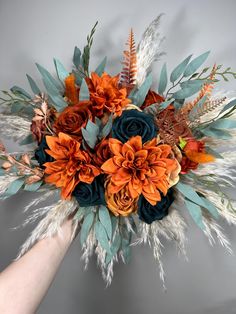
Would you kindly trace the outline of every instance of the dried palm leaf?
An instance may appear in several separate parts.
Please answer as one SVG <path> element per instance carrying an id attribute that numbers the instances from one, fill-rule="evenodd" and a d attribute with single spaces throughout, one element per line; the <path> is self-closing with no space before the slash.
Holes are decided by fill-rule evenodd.
<path id="1" fill-rule="evenodd" d="M 149 72 L 153 62 L 159 60 L 162 55 L 166 53 L 160 51 L 160 47 L 164 39 L 161 35 L 159 31 L 160 21 L 163 14 L 160 14 L 148 27 L 144 33 L 140 42 L 137 49 L 137 74 L 136 78 L 137 86 L 140 86 L 144 82 L 146 77 Z"/>

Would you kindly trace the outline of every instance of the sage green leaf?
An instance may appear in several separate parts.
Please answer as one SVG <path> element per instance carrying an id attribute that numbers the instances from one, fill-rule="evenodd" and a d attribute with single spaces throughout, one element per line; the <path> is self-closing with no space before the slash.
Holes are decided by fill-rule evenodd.
<path id="1" fill-rule="evenodd" d="M 161 71 L 159 80 L 158 93 L 162 95 L 163 95 L 164 92 L 167 86 L 167 68 L 166 63 L 165 63 L 162 68 Z"/>
<path id="2" fill-rule="evenodd" d="M 104 57 L 104 58 L 100 64 L 98 66 L 95 71 L 100 77 L 104 72 L 107 60 L 107 57 Z"/>
<path id="3" fill-rule="evenodd" d="M 211 51 L 207 51 L 194 59 L 188 64 L 184 72 L 184 77 L 187 77 L 192 75 L 206 60 L 210 52 Z"/>
<path id="4" fill-rule="evenodd" d="M 74 48 L 73 62 L 76 68 L 79 68 L 80 64 L 81 52 L 79 48 L 77 47 Z"/>
<path id="5" fill-rule="evenodd" d="M 38 190 L 42 184 L 43 182 L 44 181 L 40 181 L 30 184 L 25 184 L 24 189 L 24 190 L 33 192 Z"/>
<path id="6" fill-rule="evenodd" d="M 124 238 L 122 238 L 122 251 L 124 259 L 124 261 L 127 265 L 130 262 L 131 254 L 130 241 Z"/>
<path id="7" fill-rule="evenodd" d="M 32 134 L 30 132 L 30 134 L 26 136 L 26 138 L 22 140 L 19 144 L 22 145 L 27 145 L 32 143 L 35 142 L 35 141 Z"/>
<path id="8" fill-rule="evenodd" d="M 205 96 L 201 98 L 190 112 L 189 116 L 190 118 L 195 115 L 198 111 L 203 105 L 206 101 L 208 97 L 206 94 Z"/>
<path id="9" fill-rule="evenodd" d="M 55 90 L 57 90 L 62 93 L 64 91 L 61 84 L 55 79 L 53 77 L 46 69 L 37 63 L 36 64 L 36 65 L 39 71 L 42 76 L 44 82 L 44 86 L 45 84 L 49 86 L 53 85 L 55 88 Z M 45 87 L 47 88 L 46 85 Z"/>
<path id="10" fill-rule="evenodd" d="M 88 147 L 94 148 L 96 144 L 99 132 L 99 127 L 94 123 L 90 120 L 88 120 L 86 127 L 81 129 L 82 130 L 82 134 L 84 139 L 87 143 L 90 146 Z"/>
<path id="11" fill-rule="evenodd" d="M 138 90 L 135 89 L 131 94 L 130 92 L 129 98 L 132 99 L 132 103 L 137 106 L 140 107 L 141 107 L 152 84 L 152 77 L 151 72 L 146 78 L 145 80 Z"/>
<path id="12" fill-rule="evenodd" d="M 193 202 L 199 205 L 204 207 L 205 205 L 205 204 L 201 198 L 194 189 L 190 186 L 180 182 L 176 185 L 176 187 L 179 191 L 182 194 L 187 198 Z"/>
<path id="13" fill-rule="evenodd" d="M 84 221 L 83 221 L 80 233 L 80 241 L 81 245 L 83 245 L 85 241 L 86 241 L 90 231 L 93 224 L 94 218 L 94 212 L 90 212 L 84 219 Z"/>
<path id="14" fill-rule="evenodd" d="M 219 119 L 215 121 L 209 125 L 211 127 L 209 128 L 220 129 L 232 129 L 236 128 L 236 120 L 224 119 Z"/>
<path id="15" fill-rule="evenodd" d="M 10 184 L 7 189 L 3 195 L 4 199 L 6 197 L 9 197 L 15 194 L 20 190 L 24 183 L 24 179 L 22 178 L 18 178 L 20 179 L 17 179 Z"/>
<path id="16" fill-rule="evenodd" d="M 219 138 L 224 140 L 228 140 L 228 139 L 232 138 L 232 135 L 228 132 L 224 130 L 209 128 L 204 128 L 206 129 L 202 129 L 201 132 L 202 133 L 206 136 L 215 138 Z"/>
<path id="17" fill-rule="evenodd" d="M 26 97 L 27 99 L 31 99 L 31 97 L 23 88 L 16 86 L 14 86 L 10 89 L 13 94 L 20 94 L 22 96 Z"/>
<path id="18" fill-rule="evenodd" d="M 110 245 L 108 239 L 108 237 L 106 231 L 104 227 L 100 221 L 97 221 L 95 224 L 95 232 L 96 238 L 103 249 L 109 254 L 111 254 Z"/>
<path id="19" fill-rule="evenodd" d="M 221 114 L 226 111 L 230 109 L 235 106 L 236 106 L 236 99 L 233 99 L 233 100 L 229 102 L 229 103 L 225 105 L 223 109 L 221 110 L 220 114 Z"/>
<path id="20" fill-rule="evenodd" d="M 88 87 L 85 80 L 83 78 L 82 83 L 80 89 L 79 96 L 79 100 L 81 101 L 85 100 L 89 100 L 90 99 L 90 95 Z"/>
<path id="21" fill-rule="evenodd" d="M 112 127 L 113 117 L 111 114 L 106 124 L 103 128 L 101 132 L 101 138 L 106 138 L 104 137 L 108 136 L 111 131 Z"/>
<path id="22" fill-rule="evenodd" d="M 59 79 L 63 84 L 65 79 L 65 78 L 69 76 L 69 72 L 67 71 L 59 60 L 54 58 L 54 64 L 56 69 L 57 75 Z"/>
<path id="23" fill-rule="evenodd" d="M 6 175 L 6 171 L 4 169 L 0 168 L 0 176 L 5 176 Z"/>
<path id="24" fill-rule="evenodd" d="M 202 88 L 203 84 L 207 81 L 205 80 L 201 80 L 197 79 L 195 80 L 188 80 L 180 83 L 180 85 L 182 89 L 185 88 L 190 88 L 194 86 L 199 86 L 197 87 Z"/>
<path id="25" fill-rule="evenodd" d="M 111 252 L 111 254 L 107 254 L 106 256 L 106 260 L 105 261 L 107 265 L 115 255 L 118 252 L 121 245 L 121 237 L 119 233 L 116 233 L 115 237 L 112 243 L 111 244 L 110 248 Z"/>
<path id="26" fill-rule="evenodd" d="M 118 222 L 118 218 L 116 216 L 112 215 L 111 216 L 112 230 L 113 236 L 115 232 L 117 227 Z"/>
<path id="27" fill-rule="evenodd" d="M 201 197 L 201 198 L 203 201 L 205 205 L 204 207 L 208 210 L 213 217 L 217 219 L 219 218 L 219 213 L 217 209 L 214 204 L 204 197 Z"/>
<path id="28" fill-rule="evenodd" d="M 67 104 L 62 96 L 58 94 L 59 95 L 50 95 L 49 93 L 49 98 L 53 104 L 53 105 L 56 109 L 56 110 L 60 112 L 61 111 L 66 107 L 69 105 Z"/>
<path id="29" fill-rule="evenodd" d="M 185 199 L 185 203 L 188 210 L 193 219 L 198 226 L 203 230 L 205 229 L 205 227 L 203 223 L 202 216 L 202 212 L 200 206 Z"/>
<path id="30" fill-rule="evenodd" d="M 74 217 L 76 220 L 81 221 L 82 219 L 85 215 L 85 214 L 87 207 L 79 207 L 79 208 L 76 213 Z"/>
<path id="31" fill-rule="evenodd" d="M 107 233 L 109 239 L 113 238 L 112 237 L 112 227 L 110 215 L 108 210 L 105 206 L 101 205 L 99 209 L 99 219 L 102 224 L 104 227 Z"/>
<path id="32" fill-rule="evenodd" d="M 181 89 L 174 93 L 172 97 L 175 99 L 184 99 L 193 95 L 198 92 L 201 88 L 202 87 L 198 85 L 194 85 L 190 87 L 186 87 L 182 89 Z"/>
<path id="33" fill-rule="evenodd" d="M 11 113 L 16 114 L 14 113 L 19 113 L 24 107 L 25 109 L 25 104 L 20 102 L 14 102 L 11 107 Z"/>
<path id="34" fill-rule="evenodd" d="M 192 54 L 190 55 L 179 64 L 172 72 L 170 76 L 170 81 L 173 83 L 178 80 L 181 75 L 182 75 L 186 68 L 186 67 L 190 60 L 192 56 Z"/>
<path id="35" fill-rule="evenodd" d="M 30 75 L 26 74 L 29 84 L 33 93 L 36 95 L 40 94 L 41 92 L 39 88 L 33 79 Z"/>

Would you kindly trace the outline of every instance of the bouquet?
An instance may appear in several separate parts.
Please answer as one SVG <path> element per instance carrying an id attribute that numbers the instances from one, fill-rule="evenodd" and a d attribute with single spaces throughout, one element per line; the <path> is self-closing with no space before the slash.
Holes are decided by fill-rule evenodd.
<path id="1" fill-rule="evenodd" d="M 114 263 L 120 261 L 129 262 L 132 245 L 146 243 L 152 248 L 154 257 L 158 262 L 161 278 L 164 283 L 164 270 L 161 259 L 163 238 L 175 242 L 179 251 L 186 255 L 185 248 L 186 215 L 190 215 L 198 227 L 204 232 L 211 244 L 217 239 L 231 253 L 230 244 L 217 221 L 221 216 L 229 223 L 236 224 L 234 201 L 227 193 L 227 188 L 234 186 L 236 156 L 234 151 L 236 120 L 236 99 L 220 93 L 215 94 L 213 89 L 222 78 L 225 82 L 231 77 L 236 78 L 236 72 L 217 64 L 203 67 L 210 51 L 194 57 L 190 54 L 169 73 L 166 63 L 160 68 L 159 77 L 153 78 L 151 70 L 154 62 L 162 57 L 161 45 L 163 40 L 159 30 L 161 14 L 149 25 L 136 48 L 133 30 L 130 31 L 119 74 L 113 76 L 105 71 L 106 56 L 93 72 L 89 66 L 90 56 L 96 24 L 87 38 L 87 42 L 83 50 L 75 47 L 73 58 L 73 67 L 69 72 L 58 59 L 54 59 L 57 78 L 40 65 L 36 64 L 44 85 L 43 91 L 29 74 L 27 77 L 32 93 L 16 86 L 7 91 L 2 91 L 0 121 L 2 135 L 12 137 L 22 148 L 20 152 L 7 152 L 2 141 L 0 147 L 1 168 L 0 175 L 0 199 L 8 198 L 22 190 L 33 192 L 33 199 L 24 209 L 31 212 L 23 225 L 37 221 L 37 225 L 21 248 L 18 257 L 22 256 L 40 239 L 51 236 L 60 231 L 60 226 L 69 216 L 73 215 L 74 232 L 80 231 L 82 257 L 87 268 L 90 257 L 95 253 L 105 281 L 111 284 Z M 159 87 L 156 91 L 152 89 L 153 81 Z M 52 204 L 44 206 L 42 202 L 52 200 Z"/>

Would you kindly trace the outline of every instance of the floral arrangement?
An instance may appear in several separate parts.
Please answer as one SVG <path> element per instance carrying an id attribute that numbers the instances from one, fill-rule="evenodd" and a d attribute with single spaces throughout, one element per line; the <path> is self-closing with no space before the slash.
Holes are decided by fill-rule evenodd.
<path id="1" fill-rule="evenodd" d="M 18 257 L 22 256 L 38 240 L 58 233 L 61 225 L 72 214 L 75 233 L 79 229 L 85 267 L 95 251 L 104 280 L 110 285 L 113 275 L 113 265 L 120 259 L 127 263 L 130 258 L 131 246 L 135 244 L 148 243 L 153 250 L 154 257 L 159 263 L 160 275 L 164 283 L 164 272 L 161 259 L 163 238 L 176 242 L 178 248 L 185 256 L 185 212 L 189 213 L 198 227 L 202 229 L 212 245 L 216 238 L 231 253 L 230 244 L 217 222 L 218 217 L 224 217 L 229 223 L 236 224 L 234 201 L 226 192 L 226 188 L 234 186 L 234 175 L 235 153 L 231 150 L 235 144 L 236 113 L 236 98 L 213 93 L 213 88 L 222 79 L 227 81 L 230 76 L 236 79 L 236 73 L 217 64 L 202 68 L 210 52 L 206 52 L 196 57 L 188 56 L 168 74 L 166 63 L 161 67 L 159 78 L 152 79 L 151 69 L 154 61 L 159 60 L 164 53 L 160 49 L 163 39 L 159 31 L 161 14 L 149 25 L 136 49 L 133 31 L 131 30 L 124 53 L 120 74 L 112 76 L 105 71 L 106 57 L 93 72 L 89 70 L 90 52 L 97 22 L 87 38 L 87 43 L 82 51 L 75 46 L 72 71 L 67 71 L 59 60 L 54 59 L 57 77 L 52 76 L 45 68 L 37 64 L 46 92 L 42 91 L 31 77 L 27 75 L 32 94 L 17 86 L 2 92 L 0 125 L 4 135 L 12 137 L 22 148 L 21 152 L 7 152 L 2 142 L 0 149 L 0 156 L 2 160 L 0 176 L 0 192 L 2 200 L 23 190 L 34 192 L 34 198 L 24 210 L 32 212 L 24 224 L 38 220 L 38 224 L 21 248 Z M 50 199 L 56 200 L 50 206 L 36 206 Z M 153 82 L 159 86 L 157 92 L 152 89 Z"/>

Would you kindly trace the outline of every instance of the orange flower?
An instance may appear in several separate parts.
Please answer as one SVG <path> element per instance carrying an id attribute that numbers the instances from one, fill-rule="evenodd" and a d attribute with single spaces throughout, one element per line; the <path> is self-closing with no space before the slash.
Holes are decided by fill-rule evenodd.
<path id="1" fill-rule="evenodd" d="M 68 99 L 71 104 L 74 105 L 78 103 L 79 102 L 78 91 L 77 91 L 75 75 L 73 74 L 71 74 L 65 78 L 65 95 Z"/>
<path id="2" fill-rule="evenodd" d="M 112 154 L 110 150 L 108 139 L 104 138 L 99 144 L 97 144 L 94 150 L 95 150 L 95 153 L 93 157 L 96 165 L 101 166 L 104 162 L 110 158 Z"/>
<path id="3" fill-rule="evenodd" d="M 141 109 L 143 109 L 155 103 L 160 103 L 164 101 L 165 99 L 160 95 L 155 92 L 156 91 L 149 90 L 144 102 L 141 107 Z"/>
<path id="4" fill-rule="evenodd" d="M 132 101 L 127 98 L 127 88 L 118 88 L 118 80 L 119 80 L 118 76 L 112 77 L 107 74 L 108 73 L 103 73 L 100 78 L 96 73 L 91 73 L 91 79 L 87 79 L 87 83 L 89 87 L 90 93 L 90 98 L 93 102 L 93 110 L 95 114 L 99 117 L 103 116 L 104 112 L 111 112 L 116 113 L 117 116 L 121 115 L 122 109 Z"/>
<path id="5" fill-rule="evenodd" d="M 111 182 L 110 184 L 109 179 L 106 185 L 105 183 L 105 197 L 108 208 L 115 216 L 121 215 L 122 216 L 127 216 L 133 212 L 137 212 L 138 203 L 137 205 L 138 199 L 138 198 L 133 199 L 130 195 L 128 187 L 126 186 L 117 193 L 110 193 L 111 186 L 110 188 Z"/>
<path id="6" fill-rule="evenodd" d="M 87 152 L 80 150 L 80 143 L 66 134 L 60 132 L 58 137 L 46 136 L 46 140 L 48 145 L 50 149 L 46 149 L 46 152 L 56 160 L 52 162 L 46 162 L 44 165 L 46 168 L 44 173 L 50 175 L 45 178 L 45 182 L 53 184 L 57 187 L 61 188 L 61 194 L 62 198 L 66 199 L 70 199 L 73 191 L 75 187 L 79 182 L 92 183 L 95 177 L 100 174 L 100 170 L 95 167 L 91 162 L 91 158 Z"/>
<path id="7" fill-rule="evenodd" d="M 169 181 L 172 172 L 176 170 L 178 164 L 176 160 L 170 158 L 173 154 L 169 145 L 157 145 L 157 138 L 143 144 L 140 136 L 134 136 L 123 145 L 119 140 L 113 138 L 109 139 L 109 146 L 114 156 L 107 161 L 100 167 L 106 174 L 110 175 L 110 183 L 108 187 L 108 193 L 114 194 L 127 187 L 132 199 L 136 198 L 141 194 L 154 206 L 161 198 L 160 192 L 166 195 L 167 191 L 170 186 Z"/>
<path id="8" fill-rule="evenodd" d="M 89 101 L 82 101 L 77 104 L 78 105 L 70 106 L 66 107 L 60 114 L 53 126 L 55 130 L 57 133 L 62 132 L 64 132 L 74 138 L 78 140 L 81 140 L 82 136 L 81 128 L 86 126 L 87 123 L 89 119 L 92 120 L 92 115 L 90 111 L 91 102 Z"/>

